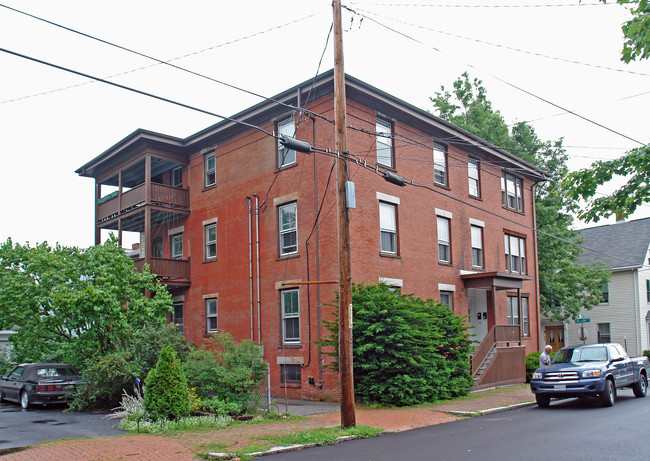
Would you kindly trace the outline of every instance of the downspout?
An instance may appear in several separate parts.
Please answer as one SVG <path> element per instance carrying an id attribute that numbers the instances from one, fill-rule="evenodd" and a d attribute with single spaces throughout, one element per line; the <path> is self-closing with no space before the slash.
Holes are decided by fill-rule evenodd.
<path id="1" fill-rule="evenodd" d="M 255 223 L 256 245 L 256 266 L 257 304 L 257 319 L 258 339 L 258 343 L 262 344 L 261 329 L 261 307 L 260 284 L 260 259 L 259 224 L 259 198 L 255 192 L 253 195 L 255 198 Z"/>
<path id="2" fill-rule="evenodd" d="M 539 277 L 538 254 L 537 229 L 535 197 L 535 190 L 536 186 L 534 183 L 531 190 L 533 213 L 533 220 L 534 238 L 533 242 L 534 246 L 535 268 L 535 293 L 537 310 L 536 314 L 537 318 L 536 324 L 537 330 L 538 346 L 538 350 L 542 350 L 543 346 L 543 340 L 541 330 L 541 311 L 540 298 Z M 566 341 L 566 330 L 564 336 Z"/>
<path id="3" fill-rule="evenodd" d="M 317 292 L 317 318 L 318 356 L 318 370 L 319 376 L 318 387 L 322 389 L 323 381 L 322 350 L 321 342 L 322 338 L 321 324 L 322 326 L 321 307 L 321 291 L 320 284 L 316 284 Z M 320 252 L 319 237 L 319 227 L 317 222 L 316 224 L 315 234 L 316 248 L 316 279 L 321 281 L 320 272 L 320 260 L 319 256 Z M 317 165 L 317 156 L 314 154 L 314 185 L 315 211 L 318 216 L 318 201 Z M 312 116 L 313 133 L 312 134 L 314 147 L 316 144 L 316 118 Z"/>
<path id="4" fill-rule="evenodd" d="M 633 274 L 634 295 L 635 319 L 635 327 L 636 345 L 636 349 L 634 355 L 637 356 L 641 353 L 640 343 L 640 321 L 639 321 L 641 313 L 640 310 L 640 303 L 639 288 L 638 281 L 639 283 L 638 269 L 634 269 Z"/>
<path id="5" fill-rule="evenodd" d="M 253 274 L 252 251 L 252 220 L 251 216 L 252 210 L 252 200 L 250 196 L 247 196 L 246 199 L 248 211 L 248 234 L 249 256 L 249 288 L 250 310 L 250 321 L 251 337 L 251 341 L 254 342 L 254 311 L 253 288 Z"/>

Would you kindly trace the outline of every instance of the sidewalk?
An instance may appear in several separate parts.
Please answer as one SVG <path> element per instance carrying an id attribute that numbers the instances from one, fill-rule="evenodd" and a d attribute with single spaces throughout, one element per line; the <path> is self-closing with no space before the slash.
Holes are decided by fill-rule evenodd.
<path id="1" fill-rule="evenodd" d="M 207 443 L 218 443 L 231 449 L 243 448 L 256 436 L 267 434 L 283 434 L 323 427 L 340 425 L 340 411 L 335 403 L 288 401 L 286 405 L 290 413 L 306 415 L 302 421 L 282 421 L 235 426 L 220 430 L 165 436 L 134 434 L 108 438 L 63 440 L 43 443 L 18 452 L 2 456 L 2 461 L 30 461 L 123 460 L 127 459 L 148 460 L 200 460 L 194 453 Z M 526 402 L 535 401 L 528 385 L 518 385 L 473 392 L 465 399 L 434 405 L 401 409 L 366 408 L 362 405 L 356 405 L 356 423 L 380 428 L 393 432 L 450 422 L 474 414 L 481 414 L 508 409 Z M 281 412 L 285 412 L 285 401 L 279 400 L 277 404 Z"/>

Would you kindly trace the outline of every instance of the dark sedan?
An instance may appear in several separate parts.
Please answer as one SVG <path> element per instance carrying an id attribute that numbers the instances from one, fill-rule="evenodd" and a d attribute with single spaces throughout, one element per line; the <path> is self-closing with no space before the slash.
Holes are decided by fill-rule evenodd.
<path id="1" fill-rule="evenodd" d="M 82 382 L 82 378 L 72 366 L 62 363 L 39 363 L 35 364 L 20 364 L 6 376 L 0 378 L 0 401 L 4 400 L 20 403 L 21 407 L 26 409 L 33 404 L 43 404 L 69 402 L 72 398 L 78 387 Z"/>

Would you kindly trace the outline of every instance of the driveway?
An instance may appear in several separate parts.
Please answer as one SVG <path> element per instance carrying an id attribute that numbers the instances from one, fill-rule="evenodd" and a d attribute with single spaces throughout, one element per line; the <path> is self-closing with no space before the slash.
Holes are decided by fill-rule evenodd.
<path id="1" fill-rule="evenodd" d="M 66 406 L 62 405 L 32 408 L 24 411 L 19 405 L 3 402 L 0 406 L 0 455 L 17 448 L 24 447 L 40 442 L 65 438 L 93 438 L 120 435 L 125 433 L 117 428 L 118 420 L 104 419 L 105 413 L 89 413 L 63 412 Z"/>

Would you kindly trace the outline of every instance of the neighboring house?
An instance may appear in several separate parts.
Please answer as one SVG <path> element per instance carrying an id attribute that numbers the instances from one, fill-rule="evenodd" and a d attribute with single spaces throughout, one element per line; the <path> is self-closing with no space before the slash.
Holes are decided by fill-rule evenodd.
<path id="1" fill-rule="evenodd" d="M 10 340 L 11 336 L 17 332 L 13 330 L 0 330 L 0 354 L 6 356 L 4 357 L 8 357 L 11 350 L 12 344 Z"/>
<path id="2" fill-rule="evenodd" d="M 588 333 L 584 343 L 613 342 L 623 344 L 629 355 L 640 355 L 645 350 L 650 349 L 650 222 L 650 218 L 636 220 L 583 229 L 580 234 L 585 240 L 582 246 L 586 249 L 575 262 L 582 264 L 593 264 L 602 263 L 611 270 L 611 279 L 603 288 L 602 302 L 591 310 L 582 310 L 581 314 L 590 321 L 577 324 L 573 321 L 562 324 L 554 324 L 544 321 L 545 338 L 550 344 L 555 340 L 554 350 L 564 345 L 580 344 L 584 342 L 578 338 L 578 328 L 583 325 Z"/>
<path id="3" fill-rule="evenodd" d="M 137 267 L 147 264 L 166 282 L 175 302 L 172 320 L 189 340 L 202 345 L 216 332 L 230 332 L 237 341 L 247 338 L 264 344 L 264 357 L 270 364 L 272 393 L 313 399 L 337 394 L 338 375 L 324 366 L 329 360 L 315 342 L 328 333 L 321 321 L 332 319 L 333 292 L 338 289 L 338 265 L 335 172 L 333 74 L 332 70 L 184 139 L 139 129 L 76 171 L 96 181 L 95 240 L 98 244 L 108 232 L 138 236 Z M 349 179 L 356 184 L 356 208 L 350 211 L 352 279 L 359 284 L 383 282 L 419 296 L 441 299 L 458 315 L 468 316 L 477 340 L 487 342 L 474 358 L 474 368 L 485 365 L 479 386 L 491 381 L 517 381 L 507 373 L 523 373 L 523 353 L 539 350 L 539 330 L 534 195 L 534 185 L 544 178 L 544 171 L 428 113 L 352 77 L 346 77 L 348 150 L 356 158 L 348 164 Z M 283 147 L 276 138 L 251 126 L 310 142 L 321 153 L 303 154 Z M 383 179 L 384 170 L 399 175 L 418 185 L 397 186 Z M 498 355 L 487 366 L 490 351 Z"/>

